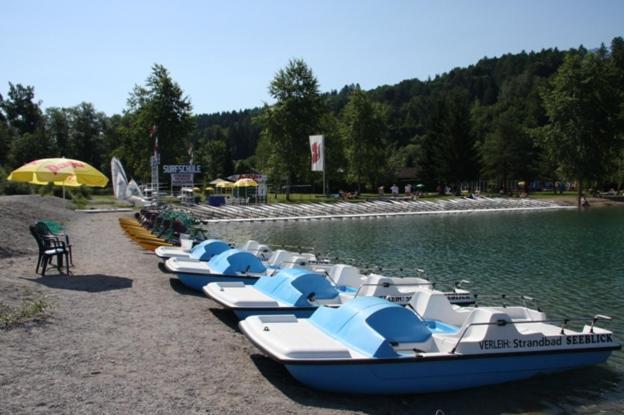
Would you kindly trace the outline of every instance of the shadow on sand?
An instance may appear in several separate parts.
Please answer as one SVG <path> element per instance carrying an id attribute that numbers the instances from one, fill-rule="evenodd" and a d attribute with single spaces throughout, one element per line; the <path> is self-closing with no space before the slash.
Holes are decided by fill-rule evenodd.
<path id="1" fill-rule="evenodd" d="M 199 297 L 206 298 L 206 296 L 202 293 L 187 287 L 181 282 L 176 278 L 170 278 L 169 280 L 171 288 L 178 293 L 184 295 L 194 296 Z"/>
<path id="2" fill-rule="evenodd" d="M 253 354 L 251 359 L 261 373 L 269 382 L 292 400 L 306 406 L 339 410 L 359 411 L 371 414 L 403 413 L 408 414 L 420 413 L 427 414 L 435 414 L 440 409 L 446 415 L 472 413 L 487 414 L 541 412 L 571 413 L 592 402 L 605 401 L 605 395 L 621 387 L 622 374 L 604 365 L 570 371 L 562 374 L 542 376 L 527 380 L 457 391 L 412 395 L 383 396 L 342 394 L 318 391 L 301 384 L 291 376 L 284 366 L 263 355 Z M 614 409 L 622 405 L 612 402 Z"/>
<path id="3" fill-rule="evenodd" d="M 240 330 L 238 326 L 239 320 L 234 313 L 230 310 L 219 308 L 209 308 L 210 312 L 223 323 L 233 330 L 240 333 Z"/>
<path id="4" fill-rule="evenodd" d="M 113 290 L 132 288 L 133 280 L 125 277 L 113 276 L 99 274 L 85 275 L 74 275 L 68 276 L 62 273 L 61 275 L 43 276 L 36 278 L 22 278 L 55 289 L 60 289 L 89 292 L 101 292 Z"/>

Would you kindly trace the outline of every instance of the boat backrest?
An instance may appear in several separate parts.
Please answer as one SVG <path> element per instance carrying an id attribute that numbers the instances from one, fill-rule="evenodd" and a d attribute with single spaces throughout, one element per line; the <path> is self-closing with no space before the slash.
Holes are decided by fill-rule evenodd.
<path id="1" fill-rule="evenodd" d="M 259 243 L 257 241 L 253 240 L 249 240 L 243 244 L 240 249 L 240 250 L 247 251 L 254 251 L 259 245 Z"/>
<path id="2" fill-rule="evenodd" d="M 269 265 L 279 265 L 285 262 L 290 260 L 293 255 L 291 252 L 285 250 L 279 249 L 275 251 L 274 251 L 268 261 L 267 261 Z"/>
<path id="3" fill-rule="evenodd" d="M 496 323 L 504 320 L 507 323 L 511 322 L 510 316 L 506 313 L 494 311 L 486 308 L 474 308 L 466 318 L 463 324 L 459 329 L 458 334 L 464 333 L 462 340 L 466 340 L 479 341 L 485 339 L 492 339 L 504 337 L 509 338 L 516 337 L 518 333 L 513 324 L 508 324 L 500 325 Z"/>
<path id="4" fill-rule="evenodd" d="M 259 258 L 264 261 L 269 260 L 272 255 L 273 251 L 272 250 L 268 245 L 260 244 L 253 252 L 255 256 Z"/>
<path id="5" fill-rule="evenodd" d="M 369 274 L 366 278 L 360 289 L 359 288 L 357 296 L 373 296 L 386 299 L 391 302 L 402 304 L 408 303 L 412 295 L 406 295 L 400 292 L 395 280 L 392 278 L 376 274 Z"/>
<path id="6" fill-rule="evenodd" d="M 301 253 L 300 255 L 306 258 L 307 258 L 308 262 L 314 262 L 318 261 L 318 260 L 315 254 L 311 253 Z"/>
<path id="7" fill-rule="evenodd" d="M 293 255 L 290 259 L 286 261 L 281 264 L 281 268 L 304 268 L 308 266 L 309 265 L 309 261 L 306 257 L 298 255 Z"/>
<path id="8" fill-rule="evenodd" d="M 468 315 L 465 310 L 461 311 L 455 310 L 443 292 L 426 288 L 420 288 L 415 291 L 409 303 L 413 310 L 424 320 L 435 320 L 456 326 L 461 326 Z"/>
<path id="9" fill-rule="evenodd" d="M 360 287 L 363 283 L 364 279 L 357 268 L 350 265 L 342 264 L 336 264 L 329 270 L 328 274 L 329 278 L 333 281 L 336 286 L 342 287 L 346 286 L 356 288 Z"/>

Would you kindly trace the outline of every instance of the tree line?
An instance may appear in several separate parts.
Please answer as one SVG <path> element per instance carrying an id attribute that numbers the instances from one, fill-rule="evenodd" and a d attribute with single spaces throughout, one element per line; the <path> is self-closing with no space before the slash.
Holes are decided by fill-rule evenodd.
<path id="1" fill-rule="evenodd" d="M 409 171 L 412 177 L 432 189 L 442 186 L 458 186 L 463 182 L 488 182 L 495 189 L 508 190 L 509 183 L 564 180 L 577 182 L 579 191 L 585 186 L 622 187 L 624 152 L 624 40 L 617 36 L 610 44 L 591 51 L 581 47 L 564 51 L 554 49 L 484 58 L 467 68 L 457 68 L 428 80 L 412 79 L 366 91 L 353 84 L 339 90 L 321 93 L 313 70 L 301 59 L 292 59 L 267 84 L 274 103 L 249 110 L 193 115 L 191 100 L 163 66 L 155 64 L 143 85 L 137 85 L 130 93 L 124 113 L 108 116 L 96 110 L 90 102 L 69 108 L 49 108 L 43 111 L 35 98 L 34 87 L 10 83 L 7 96 L 0 95 L 0 165 L 7 171 L 36 158 L 62 156 L 83 160 L 108 173 L 110 157 L 119 156 L 131 176 L 146 182 L 150 174 L 149 160 L 154 144 L 154 126 L 163 164 L 188 162 L 192 152 L 194 162 L 202 166 L 205 181 L 236 173 L 263 172 L 274 186 L 313 184 L 321 190 L 321 175 L 310 172 L 309 134 L 324 134 L 326 142 L 326 174 L 333 192 L 340 188 L 367 192 L 396 181 L 401 171 Z"/>

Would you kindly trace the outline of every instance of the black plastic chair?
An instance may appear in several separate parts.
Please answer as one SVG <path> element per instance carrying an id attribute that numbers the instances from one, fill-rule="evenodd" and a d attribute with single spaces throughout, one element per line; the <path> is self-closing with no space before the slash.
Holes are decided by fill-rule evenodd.
<path id="1" fill-rule="evenodd" d="M 37 243 L 39 250 L 36 272 L 39 273 L 39 269 L 41 266 L 41 275 L 44 276 L 47 266 L 52 263 L 52 260 L 56 259 L 56 267 L 60 273 L 62 271 L 64 257 L 68 276 L 70 274 L 69 267 L 69 252 L 64 242 L 60 240 L 57 236 L 46 235 L 45 228 L 37 224 L 29 226 L 30 231 Z"/>
<path id="2" fill-rule="evenodd" d="M 73 262 L 72 245 L 70 242 L 69 235 L 62 230 L 58 232 L 53 231 L 50 227 L 46 221 L 39 221 L 35 224 L 40 233 L 47 237 L 55 237 L 60 238 L 63 242 L 68 251 L 69 255 L 69 260 L 68 264 L 71 266 L 74 266 Z"/>

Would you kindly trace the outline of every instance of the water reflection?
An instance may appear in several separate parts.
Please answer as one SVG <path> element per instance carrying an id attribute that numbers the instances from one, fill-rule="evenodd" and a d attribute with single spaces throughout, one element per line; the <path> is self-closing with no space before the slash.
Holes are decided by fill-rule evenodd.
<path id="1" fill-rule="evenodd" d="M 550 317 L 575 316 L 589 317 L 598 313 L 612 315 L 616 320 L 603 324 L 624 339 L 624 260 L 620 254 L 624 245 L 624 208 L 605 208 L 601 209 L 537 212 L 481 213 L 326 221 L 310 221 L 240 224 L 235 226 L 215 225 L 210 230 L 214 236 L 237 242 L 253 239 L 275 245 L 301 246 L 344 259 L 352 259 L 358 264 L 381 266 L 387 274 L 423 267 L 433 280 L 466 279 L 471 281 L 470 289 L 479 293 L 520 293 L 536 297 Z M 624 352 L 615 352 L 607 365 L 527 381 L 448 394 L 430 395 L 432 407 L 442 401 L 447 405 L 446 413 L 466 413 L 473 401 L 476 412 L 485 413 L 542 411 L 567 413 L 624 412 L 624 388 L 621 383 L 624 370 Z M 484 408 L 491 399 L 497 404 L 491 410 Z"/>

